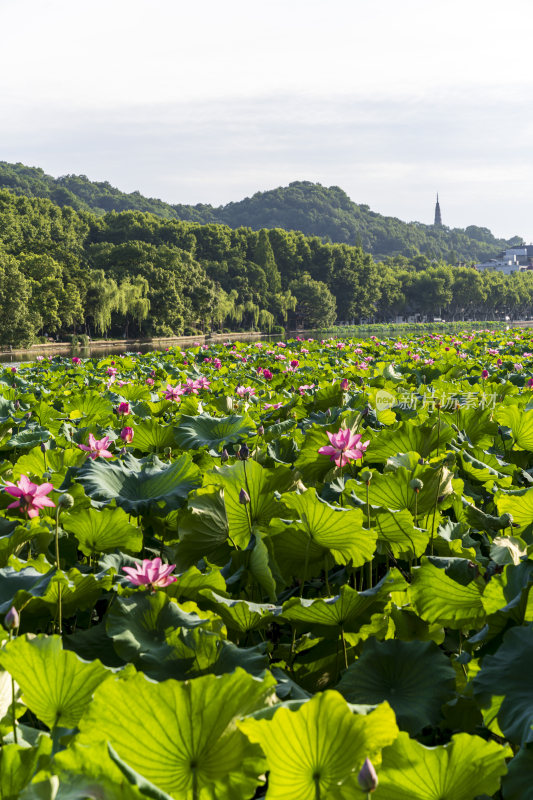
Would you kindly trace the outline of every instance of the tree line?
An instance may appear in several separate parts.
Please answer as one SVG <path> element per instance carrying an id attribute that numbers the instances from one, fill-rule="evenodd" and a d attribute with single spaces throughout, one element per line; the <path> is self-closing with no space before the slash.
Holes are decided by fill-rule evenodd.
<path id="1" fill-rule="evenodd" d="M 523 243 L 519 236 L 507 240 L 495 238 L 488 228 L 474 225 L 461 229 L 416 222 L 406 222 L 374 212 L 367 205 L 354 203 L 340 187 L 327 187 L 307 181 L 296 181 L 287 186 L 256 193 L 251 197 L 217 207 L 206 204 L 169 204 L 157 199 L 144 197 L 140 192 L 124 193 L 107 182 L 95 182 L 82 175 L 67 175 L 56 179 L 40 169 L 0 161 L 0 186 L 25 196 L 46 198 L 61 206 L 69 206 L 79 211 L 91 211 L 99 215 L 114 211 L 135 210 L 154 214 L 167 219 L 177 219 L 204 224 L 223 224 L 233 228 L 249 227 L 255 230 L 279 228 L 300 231 L 310 236 L 317 236 L 326 241 L 360 246 L 377 260 L 396 255 L 415 257 L 420 253 L 456 265 L 460 262 L 479 261 L 493 257 L 506 247 Z M 428 217 L 432 218 L 433 208 L 428 206 Z"/>
<path id="2" fill-rule="evenodd" d="M 379 264 L 359 246 L 325 243 L 321 238 L 279 228 L 256 230 L 167 219 L 136 211 L 98 215 L 57 205 L 48 200 L 21 196 L 0 189 L 0 343 L 9 344 L 27 343 L 40 336 L 64 337 L 72 333 L 119 337 L 176 335 L 217 330 L 249 330 L 280 331 L 282 327 L 328 327 L 336 321 L 385 321 L 415 313 L 456 319 L 525 314 L 533 307 L 533 273 L 510 275 L 479 273 L 471 268 L 458 268 L 422 255 L 389 257 Z"/>

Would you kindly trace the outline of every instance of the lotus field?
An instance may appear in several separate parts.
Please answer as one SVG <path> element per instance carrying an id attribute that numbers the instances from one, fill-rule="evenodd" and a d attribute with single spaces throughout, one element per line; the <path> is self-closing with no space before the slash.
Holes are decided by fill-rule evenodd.
<path id="1" fill-rule="evenodd" d="M 2 371 L 0 378 L 0 618 L 3 622 L 0 650 L 0 794 L 2 798 L 74 800 L 78 799 L 277 800 L 472 800 L 477 797 L 527 800 L 533 793 L 533 331 L 482 332 L 397 339 L 317 340 L 201 346 L 94 360 L 56 358 Z"/>

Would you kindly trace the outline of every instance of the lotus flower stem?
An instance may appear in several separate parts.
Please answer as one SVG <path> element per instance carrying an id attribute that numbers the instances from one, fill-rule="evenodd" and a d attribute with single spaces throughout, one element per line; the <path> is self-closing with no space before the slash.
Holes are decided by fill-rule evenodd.
<path id="1" fill-rule="evenodd" d="M 14 744 L 18 744 L 18 736 L 16 720 L 16 696 L 15 681 L 13 677 L 11 677 L 11 691 L 12 699 L 11 710 L 12 722 Z M 14 634 L 13 629 L 10 629 L 9 634 L 9 642 L 14 638 Z"/>
<path id="2" fill-rule="evenodd" d="M 367 526 L 370 531 L 371 526 L 370 515 L 370 511 L 369 492 L 370 480 L 366 480 L 366 502 L 367 522 Z M 372 588 L 372 573 L 373 559 L 371 559 L 368 564 L 368 589 Z"/>
<path id="3" fill-rule="evenodd" d="M 307 575 L 309 556 L 309 551 L 311 540 L 311 536 L 309 535 L 306 548 L 305 556 L 304 569 L 303 576 L 300 588 L 300 598 L 303 597 L 304 586 L 307 579 Z"/>
<path id="4" fill-rule="evenodd" d="M 324 564 L 325 582 L 327 594 L 328 597 L 331 596 L 331 592 L 329 582 L 328 570 L 328 566 L 327 553 L 324 557 Z"/>
<path id="5" fill-rule="evenodd" d="M 59 516 L 61 509 L 59 502 L 56 508 L 55 523 L 55 542 L 56 564 L 57 571 L 59 572 L 60 568 L 59 543 Z M 58 583 L 58 604 L 57 608 L 58 620 L 58 629 L 60 636 L 62 633 L 62 585 L 60 581 Z"/>
<path id="6" fill-rule="evenodd" d="M 344 663 L 345 668 L 348 669 L 348 662 L 347 653 L 346 642 L 345 640 L 343 626 L 341 626 L 340 629 L 340 637 L 343 649 Z"/>
<path id="7" fill-rule="evenodd" d="M 431 555 L 434 555 L 434 538 L 435 528 L 436 516 L 439 494 L 444 466 L 444 460 L 439 469 L 434 506 L 433 511 L 432 523 L 432 527 L 430 541 L 430 551 Z"/>

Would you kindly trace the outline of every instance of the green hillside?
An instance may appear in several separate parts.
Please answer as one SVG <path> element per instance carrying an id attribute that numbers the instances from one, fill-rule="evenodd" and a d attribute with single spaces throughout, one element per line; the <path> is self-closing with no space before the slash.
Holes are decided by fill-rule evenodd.
<path id="1" fill-rule="evenodd" d="M 432 259 L 442 259 L 451 263 L 491 258 L 508 245 L 522 243 L 520 236 L 510 240 L 496 239 L 487 228 L 471 226 L 464 229 L 437 228 L 417 222 L 408 223 L 373 212 L 368 206 L 354 203 L 342 189 L 303 181 L 293 182 L 289 186 L 256 193 L 251 197 L 222 206 L 169 204 L 157 199 L 147 198 L 138 192 L 124 193 L 105 182 L 92 182 L 85 176 L 67 175 L 56 179 L 46 174 L 42 169 L 0 162 L 0 188 L 7 188 L 17 194 L 48 199 L 60 206 L 70 206 L 79 211 L 88 211 L 100 215 L 113 211 L 136 211 L 149 212 L 166 219 L 179 219 L 203 224 L 210 223 L 225 224 L 232 228 L 249 227 L 255 230 L 279 228 L 298 231 L 332 242 L 358 245 L 378 259 L 400 255 L 412 258 L 421 253 Z"/>

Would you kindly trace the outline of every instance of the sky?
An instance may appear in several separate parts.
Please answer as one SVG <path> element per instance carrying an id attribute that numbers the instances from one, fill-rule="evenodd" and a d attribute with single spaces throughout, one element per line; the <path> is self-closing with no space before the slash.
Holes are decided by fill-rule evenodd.
<path id="1" fill-rule="evenodd" d="M 408 221 L 433 222 L 435 196 L 438 191 L 444 224 L 452 227 L 483 226 L 506 238 L 517 234 L 533 242 L 533 61 L 528 44 L 533 23 L 533 1 L 521 0 L 299 0 L 61 0 L 0 0 L 0 160 L 42 167 L 50 175 L 80 174 L 172 203 L 226 203 L 300 179 L 339 186 L 356 202 L 368 204 L 373 210 Z"/>

